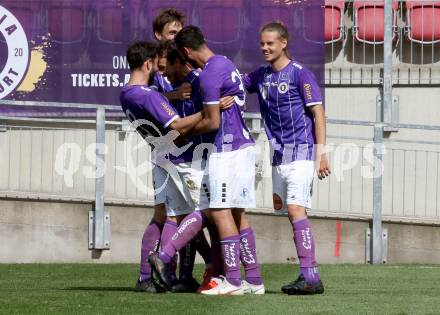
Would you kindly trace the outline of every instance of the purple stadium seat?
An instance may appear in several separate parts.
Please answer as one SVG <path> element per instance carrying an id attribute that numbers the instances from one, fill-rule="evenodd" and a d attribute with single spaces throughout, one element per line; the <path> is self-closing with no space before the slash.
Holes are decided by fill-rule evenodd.
<path id="1" fill-rule="evenodd" d="M 23 27 L 25 31 L 27 37 L 29 41 L 42 33 L 42 27 L 39 23 L 38 15 L 39 15 L 41 8 L 41 0 L 25 0 L 21 1 L 13 0 L 3 0 L 0 4 L 12 13 L 19 21 Z"/>
<path id="2" fill-rule="evenodd" d="M 207 42 L 217 53 L 226 55 L 230 58 L 234 58 L 240 48 L 241 40 L 241 31 L 243 12 L 243 0 L 206 0 L 199 3 L 198 8 L 198 24 L 204 33 Z"/>
<path id="3" fill-rule="evenodd" d="M 261 5 L 261 9 L 260 13 L 261 17 L 261 26 L 265 24 L 270 22 L 281 21 L 286 27 L 291 28 L 293 25 L 292 4 L 286 3 L 280 1 L 266 0 L 260 0 Z"/>
<path id="4" fill-rule="evenodd" d="M 90 53 L 89 53 L 91 60 L 95 62 L 108 63 L 112 56 L 117 55 L 124 54 L 127 44 L 135 38 L 136 34 L 136 27 L 139 17 L 139 13 L 141 4 L 141 0 L 132 0 L 124 4 L 111 0 L 101 0 L 96 3 L 95 14 L 96 27 L 92 36 L 91 45 L 89 45 Z"/>
<path id="5" fill-rule="evenodd" d="M 384 40 L 384 0 L 368 1 L 361 1 L 355 0 L 353 4 L 354 8 L 354 34 L 355 38 L 358 42 L 362 42 L 370 44 L 382 44 Z M 393 12 L 393 27 L 397 28 L 397 19 L 398 1 L 396 0 L 392 0 Z M 396 32 L 392 35 L 395 36 Z"/>
<path id="6" fill-rule="evenodd" d="M 88 14 L 88 9 L 90 5 L 90 0 L 47 0 L 43 2 L 46 15 L 46 25 L 47 31 L 50 35 L 50 39 L 52 43 L 52 47 L 58 50 L 56 57 L 67 63 L 78 61 L 86 50 L 86 45 L 90 36 L 86 26 Z"/>
<path id="7" fill-rule="evenodd" d="M 432 44 L 440 42 L 440 1 L 405 1 L 406 9 L 407 36 L 409 40 L 422 44 Z"/>

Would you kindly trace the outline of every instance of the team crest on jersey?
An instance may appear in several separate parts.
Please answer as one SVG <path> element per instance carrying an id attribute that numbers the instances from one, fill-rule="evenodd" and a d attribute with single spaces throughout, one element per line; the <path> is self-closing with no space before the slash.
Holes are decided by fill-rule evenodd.
<path id="1" fill-rule="evenodd" d="M 278 86 L 278 92 L 281 94 L 283 94 L 287 92 L 288 88 L 288 83 L 286 82 L 281 82 Z"/>
<path id="2" fill-rule="evenodd" d="M 5 97 L 16 89 L 26 74 L 29 62 L 29 50 L 28 41 L 24 29 L 16 17 L 9 11 L 0 5 L 0 32 L 4 38 L 7 48 L 7 60 L 5 65 L 0 65 L 0 92 L 0 99 Z"/>

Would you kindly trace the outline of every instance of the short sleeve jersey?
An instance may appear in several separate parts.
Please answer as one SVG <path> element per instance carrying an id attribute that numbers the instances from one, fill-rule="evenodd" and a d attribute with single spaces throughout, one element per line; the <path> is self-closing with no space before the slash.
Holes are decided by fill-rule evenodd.
<path id="1" fill-rule="evenodd" d="M 264 127 L 273 151 L 272 165 L 286 164 L 296 160 L 314 160 L 315 133 L 314 128 L 314 119 L 309 107 L 314 105 L 323 104 L 319 86 L 313 73 L 302 65 L 292 60 L 288 65 L 280 71 L 274 71 L 270 65 L 262 67 L 251 73 L 244 75 L 243 79 L 245 87 L 249 92 L 258 94 L 261 114 L 264 122 Z"/>
<path id="2" fill-rule="evenodd" d="M 245 125 L 242 114 L 246 96 L 240 73 L 232 62 L 227 57 L 219 55 L 215 55 L 208 60 L 200 75 L 200 91 L 204 106 L 208 106 L 219 103 L 221 97 L 228 96 L 234 96 L 235 100 L 235 104 L 226 110 L 221 112 L 221 120 L 219 129 L 217 130 L 214 142 L 217 152 L 233 151 L 255 144 Z"/>
<path id="3" fill-rule="evenodd" d="M 142 119 L 148 121 L 148 123 L 142 123 L 137 129 L 143 136 L 150 135 L 157 137 L 165 135 L 169 131 L 168 126 L 176 119 L 180 117 L 177 112 L 164 96 L 148 87 L 149 86 L 137 85 L 128 85 L 123 88 L 120 95 L 120 101 L 122 109 L 131 122 Z"/>

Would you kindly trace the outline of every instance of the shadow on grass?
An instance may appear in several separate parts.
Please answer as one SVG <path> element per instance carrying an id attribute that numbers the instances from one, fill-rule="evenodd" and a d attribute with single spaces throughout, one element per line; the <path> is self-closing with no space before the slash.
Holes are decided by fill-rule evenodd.
<path id="1" fill-rule="evenodd" d="M 63 290 L 70 291 L 82 291 L 113 292 L 132 292 L 139 293 L 132 287 L 68 287 L 63 289 Z M 268 290 L 266 290 L 265 294 L 269 294 L 272 295 L 274 294 L 279 295 L 284 294 L 280 291 Z M 183 294 L 181 293 L 174 293 L 177 294 Z"/>
<path id="2" fill-rule="evenodd" d="M 138 292 L 132 287 L 68 287 L 63 289 L 63 290 L 72 291 L 94 291 L 113 292 Z"/>

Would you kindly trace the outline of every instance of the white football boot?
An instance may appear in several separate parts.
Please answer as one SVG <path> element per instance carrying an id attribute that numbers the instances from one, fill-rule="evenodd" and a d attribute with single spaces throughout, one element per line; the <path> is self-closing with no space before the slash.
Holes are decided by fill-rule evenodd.
<path id="1" fill-rule="evenodd" d="M 242 287 L 245 295 L 246 294 L 250 294 L 261 295 L 265 294 L 265 289 L 264 284 L 258 285 L 251 284 L 249 283 L 245 280 L 242 281 Z"/>
<path id="2" fill-rule="evenodd" d="M 225 277 L 221 277 L 221 282 L 215 287 L 211 289 L 202 291 L 199 293 L 206 295 L 243 295 L 244 293 L 242 285 L 238 286 L 233 285 L 227 281 Z"/>

